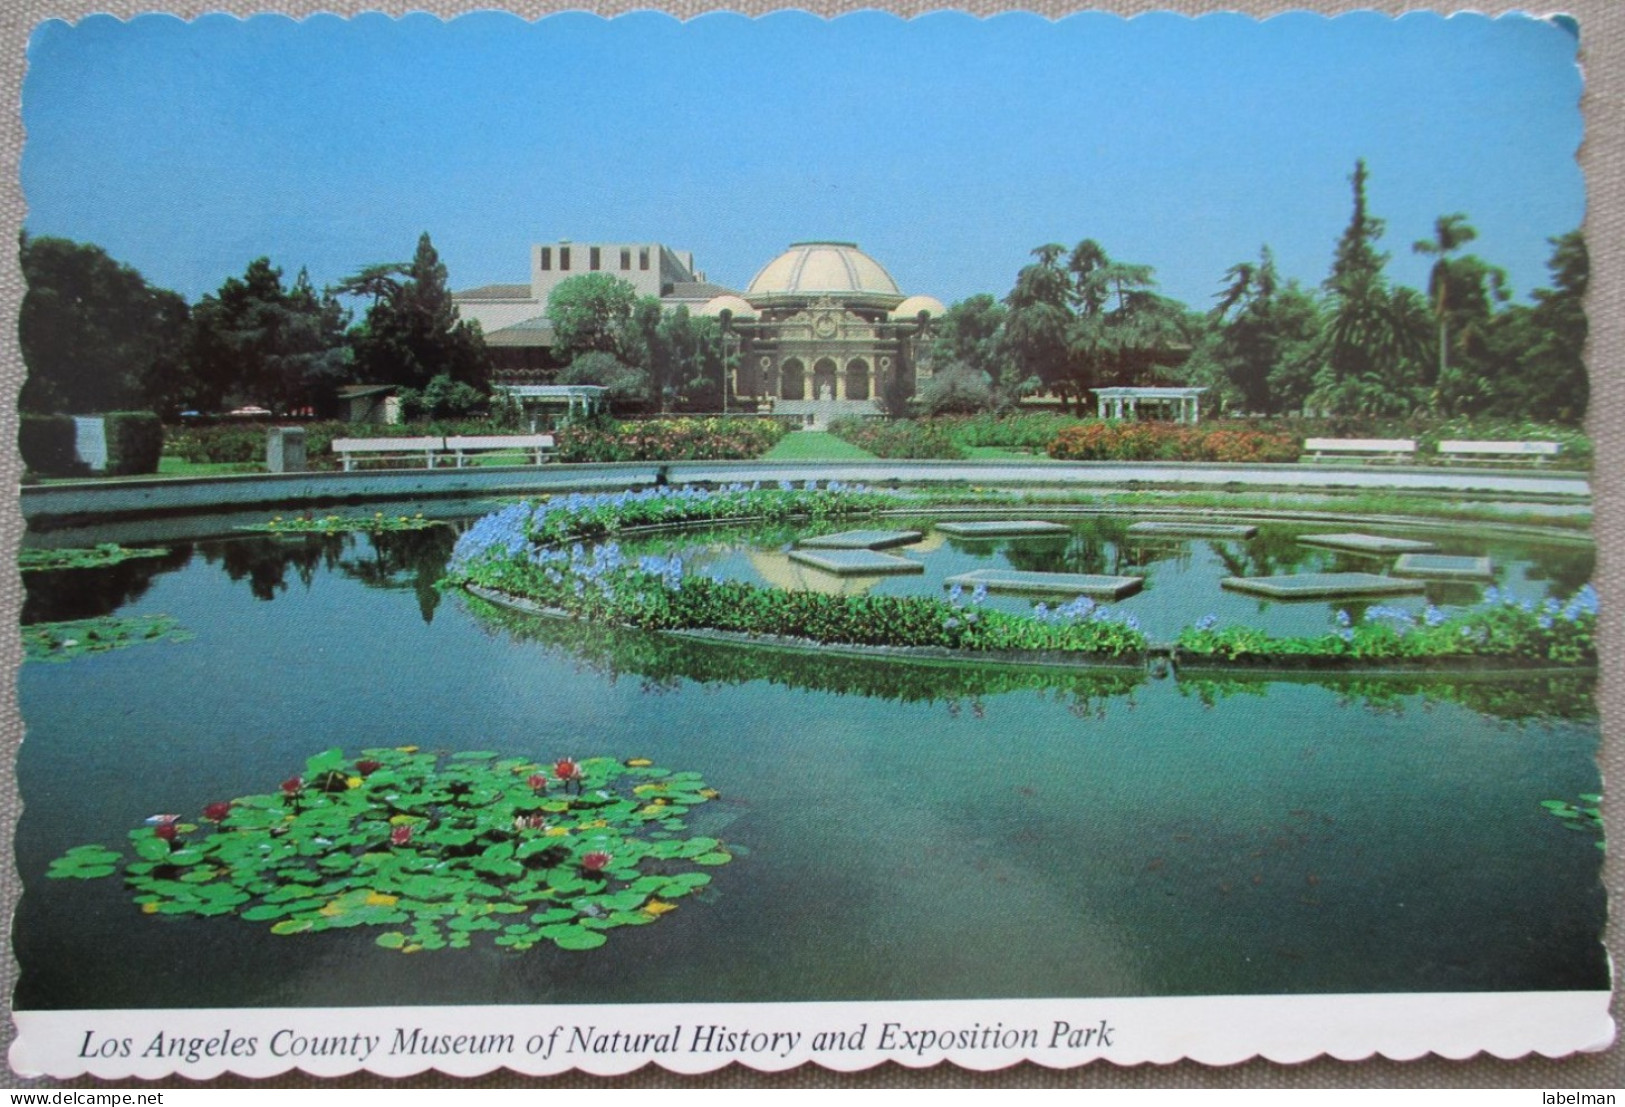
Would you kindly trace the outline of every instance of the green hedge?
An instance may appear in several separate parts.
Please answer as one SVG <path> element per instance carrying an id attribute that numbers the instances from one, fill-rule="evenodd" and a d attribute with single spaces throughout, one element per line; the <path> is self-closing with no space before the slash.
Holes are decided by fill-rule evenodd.
<path id="1" fill-rule="evenodd" d="M 76 426 L 72 417 L 65 415 L 43 415 L 21 414 L 18 441 L 20 452 L 27 468 L 34 473 L 47 476 L 68 476 L 84 473 L 84 466 L 78 462 L 75 449 L 76 437 Z"/>
<path id="2" fill-rule="evenodd" d="M 112 476 L 156 473 L 163 447 L 164 431 L 159 417 L 151 412 L 120 411 L 107 413 L 104 417 L 108 453 L 106 474 Z"/>

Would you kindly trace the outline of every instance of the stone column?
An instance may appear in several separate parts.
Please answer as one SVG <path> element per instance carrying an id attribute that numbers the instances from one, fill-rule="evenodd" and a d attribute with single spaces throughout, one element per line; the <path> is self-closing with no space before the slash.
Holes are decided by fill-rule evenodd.
<path id="1" fill-rule="evenodd" d="M 297 473 L 306 471 L 306 432 L 304 427 L 273 427 L 268 431 L 267 446 L 267 470 L 271 473 Z"/>

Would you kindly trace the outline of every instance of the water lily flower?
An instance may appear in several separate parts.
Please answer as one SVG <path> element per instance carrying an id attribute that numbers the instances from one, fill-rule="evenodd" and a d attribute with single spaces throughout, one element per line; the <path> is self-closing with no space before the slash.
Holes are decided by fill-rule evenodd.
<path id="1" fill-rule="evenodd" d="M 360 776 L 365 777 L 378 770 L 382 767 L 382 763 L 376 760 L 370 759 L 364 759 L 356 762 L 355 769 Z"/>
<path id="2" fill-rule="evenodd" d="M 203 810 L 203 818 L 216 823 L 223 821 L 228 815 L 231 809 L 231 803 L 227 801 L 220 801 L 207 804 Z"/>
<path id="3" fill-rule="evenodd" d="M 545 772 L 538 771 L 528 777 L 527 783 L 532 790 L 537 793 L 542 793 L 546 791 L 548 782 L 548 778 Z"/>
<path id="4" fill-rule="evenodd" d="M 581 867 L 586 871 L 592 873 L 600 872 L 608 866 L 613 859 L 611 854 L 601 851 L 591 851 L 581 857 Z"/>
<path id="5" fill-rule="evenodd" d="M 157 825 L 154 829 L 154 835 L 161 840 L 168 842 L 173 842 L 177 836 L 178 831 L 175 823 L 171 822 L 167 822 Z"/>
<path id="6" fill-rule="evenodd" d="M 173 824 L 179 821 L 180 816 L 176 814 L 158 814 L 145 818 L 146 825 L 158 826 Z"/>
<path id="7" fill-rule="evenodd" d="M 284 795 L 291 797 L 297 796 L 303 790 L 304 784 L 302 778 L 298 776 L 294 776 L 281 783 L 281 790 Z"/>
<path id="8" fill-rule="evenodd" d="M 581 788 L 582 778 L 580 766 L 573 758 L 562 758 L 554 765 L 554 774 L 560 782 L 567 786 L 573 782 L 576 786 L 578 794 Z"/>
<path id="9" fill-rule="evenodd" d="M 390 835 L 391 844 L 398 847 L 405 846 L 411 842 L 413 832 L 411 825 L 402 825 L 393 828 Z"/>

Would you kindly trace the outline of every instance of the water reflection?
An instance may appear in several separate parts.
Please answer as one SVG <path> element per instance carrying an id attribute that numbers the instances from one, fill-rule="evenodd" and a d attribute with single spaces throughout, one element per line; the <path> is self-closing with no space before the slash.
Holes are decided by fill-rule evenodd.
<path id="1" fill-rule="evenodd" d="M 184 544 L 169 549 L 160 557 L 140 557 L 100 568 L 32 571 L 21 574 L 25 591 L 21 620 L 22 625 L 103 617 L 144 596 L 159 576 L 184 567 L 192 558 L 192 545 Z"/>

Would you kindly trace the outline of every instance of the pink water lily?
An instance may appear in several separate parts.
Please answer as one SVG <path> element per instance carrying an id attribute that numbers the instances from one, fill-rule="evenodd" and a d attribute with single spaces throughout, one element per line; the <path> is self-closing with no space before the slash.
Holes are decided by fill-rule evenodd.
<path id="1" fill-rule="evenodd" d="M 413 832 L 411 825 L 401 825 L 393 828 L 390 836 L 391 844 L 398 847 L 408 845 L 411 841 Z"/>
<path id="2" fill-rule="evenodd" d="M 591 851 L 582 856 L 580 864 L 583 870 L 590 873 L 598 873 L 605 869 L 613 859 L 611 854 L 601 851 Z"/>
<path id="3" fill-rule="evenodd" d="M 531 789 L 535 792 L 540 793 L 545 792 L 548 784 L 548 778 L 545 772 L 538 772 L 529 776 L 527 782 Z"/>
<path id="4" fill-rule="evenodd" d="M 303 790 L 304 784 L 302 778 L 298 776 L 294 776 L 281 783 L 281 791 L 287 796 L 296 796 Z"/>
<path id="5" fill-rule="evenodd" d="M 203 808 L 203 817 L 208 820 L 217 823 L 222 821 L 228 816 L 231 809 L 231 803 L 228 801 L 212 802 Z"/>
<path id="6" fill-rule="evenodd" d="M 176 839 L 178 831 L 175 823 L 171 822 L 167 822 L 157 825 L 154 829 L 154 835 L 161 840 L 168 842 L 172 842 Z"/>

